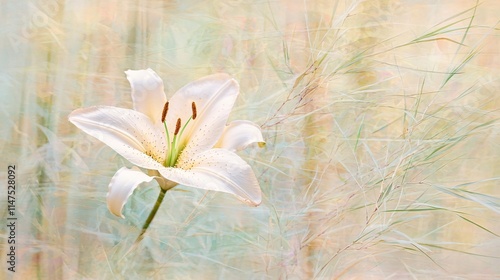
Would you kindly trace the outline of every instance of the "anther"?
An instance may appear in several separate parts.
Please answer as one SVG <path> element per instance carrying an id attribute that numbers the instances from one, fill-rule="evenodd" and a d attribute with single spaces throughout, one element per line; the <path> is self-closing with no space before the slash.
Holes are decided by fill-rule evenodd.
<path id="1" fill-rule="evenodd" d="M 196 106 L 195 102 L 192 102 L 192 119 L 195 120 L 197 116 L 197 113 Z"/>
<path id="2" fill-rule="evenodd" d="M 176 128 L 174 134 L 175 135 L 177 135 L 179 132 L 181 124 L 181 120 L 179 117 L 176 124 Z"/>
<path id="3" fill-rule="evenodd" d="M 167 101 L 164 106 L 162 114 L 161 122 L 163 123 L 165 120 L 167 112 L 168 112 L 169 102 Z"/>

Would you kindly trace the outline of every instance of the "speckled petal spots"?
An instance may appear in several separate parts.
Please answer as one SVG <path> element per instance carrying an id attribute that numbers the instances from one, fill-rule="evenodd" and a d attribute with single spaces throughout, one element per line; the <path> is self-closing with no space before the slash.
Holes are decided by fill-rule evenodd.
<path id="1" fill-rule="evenodd" d="M 160 162 L 164 161 L 166 145 L 165 137 L 161 127 L 153 125 L 147 116 L 139 112 L 132 110 L 108 106 L 96 106 L 75 110 L 69 116 L 69 120 L 81 130 L 103 142 L 132 163 L 143 168 L 154 169 L 161 167 Z"/>
<path id="2" fill-rule="evenodd" d="M 241 200 L 252 206 L 258 206 L 261 202 L 261 192 L 258 181 L 250 166 L 237 155 L 225 149 L 212 149 L 198 154 L 179 168 L 163 168 L 157 171 L 164 177 L 179 184 L 191 187 L 228 193 L 235 195 Z"/>

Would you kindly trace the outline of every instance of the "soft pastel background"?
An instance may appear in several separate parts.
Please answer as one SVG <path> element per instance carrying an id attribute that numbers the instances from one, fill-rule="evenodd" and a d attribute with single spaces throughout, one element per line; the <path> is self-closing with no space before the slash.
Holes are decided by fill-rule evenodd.
<path id="1" fill-rule="evenodd" d="M 416 1 L 412 0 L 238 1 L 116 1 L 27 0 L 0 2 L 0 136 L 2 161 L 0 279 L 424 279 L 491 279 L 500 277 L 500 75 L 500 3 L 495 0 Z M 228 72 L 241 83 L 241 93 L 230 119 L 251 119 L 261 126 L 268 145 L 264 148 L 253 147 L 239 154 L 251 164 L 260 181 L 264 199 L 259 208 L 248 207 L 230 195 L 182 187 L 168 193 L 142 244 L 131 247 L 155 200 L 159 187 L 152 182 L 137 190 L 125 207 L 126 220 L 109 214 L 105 200 L 108 184 L 115 171 L 128 163 L 109 148 L 70 125 L 66 116 L 76 108 L 101 104 L 131 108 L 130 88 L 123 71 L 151 67 L 163 78 L 168 96 L 190 81 L 213 72 Z M 6 174 L 9 163 L 17 165 L 17 273 L 6 271 Z"/>

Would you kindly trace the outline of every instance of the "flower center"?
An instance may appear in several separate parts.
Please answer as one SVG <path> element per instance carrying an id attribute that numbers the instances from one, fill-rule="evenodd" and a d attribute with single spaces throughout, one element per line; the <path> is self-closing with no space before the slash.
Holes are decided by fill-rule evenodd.
<path id="1" fill-rule="evenodd" d="M 181 128 L 182 121 L 179 117 L 177 120 L 175 130 L 173 134 L 173 138 L 171 141 L 170 134 L 166 122 L 166 116 L 168 111 L 169 103 L 167 100 L 164 107 L 161 120 L 164 125 L 165 130 L 166 134 L 167 146 L 167 155 L 165 159 L 164 166 L 171 167 L 175 166 L 176 162 L 184 147 L 181 147 L 178 142 L 182 135 L 185 129 L 191 120 L 195 120 L 197 116 L 196 104 L 192 101 L 192 114 L 190 117 Z"/>

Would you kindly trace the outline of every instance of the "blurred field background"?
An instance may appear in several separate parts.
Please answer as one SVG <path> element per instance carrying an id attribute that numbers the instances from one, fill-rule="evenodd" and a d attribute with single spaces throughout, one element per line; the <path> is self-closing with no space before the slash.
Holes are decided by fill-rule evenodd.
<path id="1" fill-rule="evenodd" d="M 5 187 L 7 165 L 17 165 L 17 273 L 6 270 L 6 226 L 1 226 L 1 279 L 489 279 L 500 278 L 500 75 L 500 4 L 497 0 L 475 1 L 350 0 L 306 1 L 89 1 L 26 0 L 0 2 L 0 107 L 2 120 L 0 142 L 3 160 L 1 183 Z M 263 203 L 257 208 L 248 207 L 230 195 L 180 187 L 168 192 L 162 206 L 140 246 L 130 249 L 160 190 L 154 182 L 138 189 L 125 206 L 126 219 L 118 219 L 107 211 L 105 197 L 110 179 L 121 166 L 132 166 L 107 146 L 77 130 L 66 118 L 76 108 L 100 104 L 131 108 L 130 88 L 123 70 L 152 68 L 163 78 L 167 96 L 195 78 L 217 72 L 228 72 L 240 82 L 241 93 L 230 119 L 249 119 L 261 125 L 267 144 L 265 148 L 253 147 L 239 154 L 254 167 L 263 191 Z M 1 204 L 6 205 L 7 187 L 0 192 Z M 7 207 L 1 206 L 0 214 L 5 222 Z"/>

